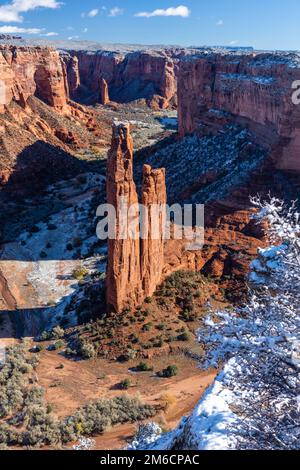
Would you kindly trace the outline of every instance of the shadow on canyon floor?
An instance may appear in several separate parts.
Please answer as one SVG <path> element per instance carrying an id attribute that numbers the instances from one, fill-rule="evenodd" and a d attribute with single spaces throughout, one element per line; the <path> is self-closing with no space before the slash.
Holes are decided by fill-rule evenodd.
<path id="1" fill-rule="evenodd" d="M 82 161 L 71 154 L 59 148 L 42 141 L 38 141 L 23 150 L 17 157 L 12 174 L 5 186 L 0 189 L 0 215 L 1 219 L 0 230 L 0 244 L 12 240 L 16 239 L 19 233 L 52 214 L 62 209 L 67 206 L 58 198 L 52 197 L 45 198 L 46 187 L 61 180 L 75 177 L 83 173 L 95 172 L 95 162 Z"/>

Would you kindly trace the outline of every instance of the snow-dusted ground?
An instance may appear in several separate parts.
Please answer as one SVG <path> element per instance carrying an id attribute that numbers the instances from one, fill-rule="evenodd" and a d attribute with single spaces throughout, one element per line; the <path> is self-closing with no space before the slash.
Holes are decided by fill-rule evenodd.
<path id="1" fill-rule="evenodd" d="M 257 206 L 262 208 L 271 225 L 270 232 L 271 239 L 282 239 L 282 245 L 273 247 L 259 251 L 257 260 L 252 263 L 250 279 L 259 288 L 252 291 L 248 305 L 233 313 L 218 312 L 219 322 L 209 317 L 205 322 L 206 326 L 198 332 L 199 341 L 208 347 L 204 366 L 211 367 L 225 362 L 225 366 L 214 383 L 202 398 L 189 418 L 184 418 L 178 428 L 167 434 L 158 433 L 155 427 L 149 426 L 148 433 L 137 435 L 129 449 L 174 450 L 228 450 L 232 449 L 293 450 L 299 449 L 300 441 L 300 359 L 299 318 L 299 270 L 300 266 L 299 217 L 294 205 L 285 215 L 283 203 L 275 199 L 263 207 L 257 201 Z"/>
<path id="2" fill-rule="evenodd" d="M 98 174 L 89 173 L 81 176 L 79 185 L 78 178 L 58 183 L 48 188 L 49 195 L 61 196 L 66 208 L 51 216 L 47 221 L 37 224 L 34 233 L 24 232 L 14 241 L 5 245 L 0 254 L 0 270 L 7 283 L 8 288 L 15 299 L 19 313 L 25 320 L 27 324 L 27 333 L 30 333 L 30 318 L 35 318 L 34 323 L 36 326 L 39 318 L 43 326 L 55 325 L 70 301 L 73 293 L 78 289 L 79 282 L 74 277 L 74 271 L 79 268 L 84 268 L 91 274 L 96 271 L 105 272 L 105 254 L 98 248 L 96 252 L 93 247 L 97 241 L 96 231 L 92 232 L 95 214 L 91 215 L 90 210 L 95 188 L 101 189 L 105 182 L 105 178 Z M 69 318 L 70 323 L 74 322 L 76 318 Z M 99 200 L 99 204 L 104 201 Z"/>
<path id="3" fill-rule="evenodd" d="M 226 383 L 232 372 L 237 365 L 233 358 L 224 368 L 217 378 L 212 386 L 208 389 L 199 403 L 194 410 L 189 419 L 183 418 L 181 423 L 178 428 L 169 433 L 159 436 L 156 429 L 154 429 L 155 434 L 150 434 L 139 442 L 137 437 L 129 448 L 133 450 L 141 449 L 158 450 L 171 450 L 175 448 L 179 448 L 185 450 L 229 450 L 234 448 L 234 439 L 230 429 L 236 424 L 236 418 L 230 407 L 234 402 L 234 393 L 227 387 Z"/>

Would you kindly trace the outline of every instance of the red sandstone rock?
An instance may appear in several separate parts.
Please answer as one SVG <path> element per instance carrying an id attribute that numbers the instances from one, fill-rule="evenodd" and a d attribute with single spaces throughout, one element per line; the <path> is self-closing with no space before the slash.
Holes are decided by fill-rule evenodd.
<path id="1" fill-rule="evenodd" d="M 300 107 L 292 103 L 292 83 L 300 78 L 300 67 L 294 65 L 292 55 L 279 56 L 275 54 L 253 54 L 246 55 L 232 55 L 214 54 L 200 55 L 184 60 L 180 64 L 178 87 L 178 97 L 179 131 L 181 136 L 195 132 L 203 134 L 211 132 L 220 128 L 227 122 L 237 122 L 250 127 L 256 133 L 258 142 L 271 148 L 275 166 L 280 169 L 300 171 Z"/>
<path id="2" fill-rule="evenodd" d="M 114 240 L 110 239 L 108 245 L 107 290 L 107 301 L 108 309 L 121 312 L 125 307 L 135 305 L 140 302 L 142 298 L 141 285 L 140 262 L 140 243 L 139 239 L 120 239 L 120 226 L 119 213 L 121 202 L 121 198 L 126 198 L 127 207 L 138 203 L 138 198 L 135 184 L 133 180 L 133 142 L 130 133 L 130 126 L 123 124 L 114 124 L 113 131 L 111 148 L 108 155 L 107 170 L 107 202 L 115 207 L 117 215 L 116 236 Z M 134 214 L 137 218 L 138 213 Z"/>
<path id="3" fill-rule="evenodd" d="M 68 96 L 73 99 L 76 99 L 80 85 L 80 80 L 78 64 L 78 58 L 75 56 L 71 57 L 67 55 L 68 56 L 62 56 L 62 61 L 64 70 L 65 70 L 68 93 Z"/>
<path id="4" fill-rule="evenodd" d="M 165 108 L 176 105 L 177 101 L 177 80 L 178 64 L 180 57 L 188 52 L 182 49 L 178 50 L 166 50 L 143 52 L 134 52 L 126 54 L 122 54 L 114 52 L 104 52 L 100 51 L 88 54 L 83 51 L 73 51 L 69 57 L 63 56 L 66 62 L 73 60 L 70 56 L 78 58 L 78 66 L 80 81 L 87 93 L 91 93 L 91 99 L 96 95 L 99 90 L 99 78 L 102 77 L 108 85 L 110 92 L 110 98 L 117 102 L 127 102 L 139 99 L 146 99 L 149 105 L 155 108 Z M 94 103 L 98 100 L 94 98 Z"/>
<path id="5" fill-rule="evenodd" d="M 134 307 L 141 303 L 145 297 L 152 295 L 161 279 L 164 265 L 164 242 L 163 238 L 164 218 L 164 211 L 159 215 L 158 220 L 154 220 L 153 213 L 148 212 L 147 221 L 148 228 L 147 232 L 148 238 L 141 242 L 140 237 L 138 219 L 139 213 L 137 192 L 133 177 L 133 146 L 129 124 L 118 123 L 113 125 L 113 132 L 111 149 L 108 156 L 107 171 L 107 202 L 115 207 L 117 216 L 116 233 L 115 239 L 110 239 L 108 243 L 108 260 L 106 284 L 107 288 L 107 300 L 108 310 L 119 312 L 128 307 Z M 142 193 L 142 202 L 147 208 L 152 204 L 166 205 L 165 170 L 152 170 L 150 166 L 145 166 Z M 130 214 L 129 223 L 136 221 L 135 228 L 132 229 L 135 236 L 121 238 L 121 232 L 119 210 L 125 196 L 128 209 L 136 207 Z M 158 228 L 158 236 L 156 240 L 150 240 L 151 228 L 155 223 Z"/>
<path id="6" fill-rule="evenodd" d="M 63 68 L 61 62 L 58 52 L 51 49 L 52 48 L 28 47 L 0 46 L 0 69 L 1 85 L 4 90 L 1 96 L 5 98 L 0 101 L 0 112 L 4 112 L 4 107 L 10 104 L 13 99 L 23 106 L 24 108 L 29 97 L 35 95 L 47 104 L 59 111 L 64 112 L 68 111 L 66 99 L 66 93 Z"/>
<path id="7" fill-rule="evenodd" d="M 100 82 L 100 104 L 105 105 L 107 105 L 110 101 L 109 96 L 108 85 L 105 79 L 101 77 Z"/>
<path id="8" fill-rule="evenodd" d="M 151 297 L 155 291 L 162 278 L 162 273 L 164 266 L 164 235 L 166 219 L 166 205 L 167 201 L 165 177 L 165 169 L 154 170 L 149 166 L 145 164 L 143 172 L 143 179 L 141 203 L 148 209 L 147 219 L 144 225 L 145 235 L 141 241 L 141 265 L 142 287 L 145 297 Z"/>

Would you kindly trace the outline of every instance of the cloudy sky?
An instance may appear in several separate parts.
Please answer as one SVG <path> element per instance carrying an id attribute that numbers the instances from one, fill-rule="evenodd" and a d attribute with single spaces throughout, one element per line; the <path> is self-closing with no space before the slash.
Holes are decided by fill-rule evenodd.
<path id="1" fill-rule="evenodd" d="M 255 0 L 248 2 L 242 0 L 183 0 L 178 2 L 171 0 L 160 1 L 156 0 L 99 0 L 0 0 L 0 33 L 19 34 L 24 36 L 49 37 L 56 39 L 82 39 L 106 42 L 158 44 L 205 45 L 232 45 L 251 46 L 261 49 L 300 49 L 300 5 L 299 0 Z"/>

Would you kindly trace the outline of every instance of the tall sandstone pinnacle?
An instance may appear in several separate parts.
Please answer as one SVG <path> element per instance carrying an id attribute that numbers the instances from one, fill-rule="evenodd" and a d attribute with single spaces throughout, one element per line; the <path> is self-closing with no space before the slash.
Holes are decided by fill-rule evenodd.
<path id="1" fill-rule="evenodd" d="M 165 170 L 154 170 L 149 166 L 145 165 L 143 175 L 142 195 L 141 202 L 148 208 L 145 223 L 148 239 L 141 240 L 138 221 L 139 214 L 137 189 L 133 177 L 133 142 L 130 132 L 130 124 L 114 123 L 113 128 L 111 148 L 108 155 L 107 172 L 107 202 L 115 207 L 116 213 L 116 236 L 108 241 L 108 259 L 106 285 L 108 311 L 121 312 L 126 308 L 134 307 L 143 302 L 144 298 L 153 294 L 161 279 L 164 262 L 164 212 L 166 201 Z M 137 227 L 134 236 L 122 236 L 122 225 L 119 212 L 125 197 L 130 214 L 128 225 Z M 151 228 L 156 222 L 158 229 L 158 237 L 154 240 L 150 240 Z M 162 210 L 157 215 L 150 210 L 150 204 L 162 205 Z"/>
<path id="2" fill-rule="evenodd" d="M 143 171 L 143 180 L 141 200 L 142 205 L 148 208 L 147 215 L 147 219 L 144 224 L 144 229 L 146 228 L 148 236 L 142 238 L 141 243 L 141 266 L 142 288 L 146 298 L 152 296 L 157 286 L 160 282 L 162 273 L 164 266 L 164 245 L 165 215 L 165 207 L 167 200 L 165 176 L 165 169 L 161 169 L 153 170 L 149 165 L 145 165 Z"/>
<path id="3" fill-rule="evenodd" d="M 100 81 L 99 85 L 100 87 L 100 104 L 105 105 L 106 105 L 110 102 L 108 86 L 107 81 L 103 78 L 101 78 Z"/>

